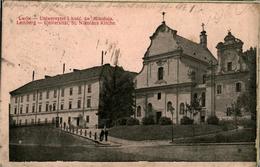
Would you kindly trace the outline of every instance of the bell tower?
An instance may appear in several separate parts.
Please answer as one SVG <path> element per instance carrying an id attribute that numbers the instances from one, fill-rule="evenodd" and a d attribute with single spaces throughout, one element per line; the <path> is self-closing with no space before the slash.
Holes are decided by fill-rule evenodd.
<path id="1" fill-rule="evenodd" d="M 204 28 L 205 24 L 203 22 L 202 24 L 201 27 L 202 25 L 202 30 L 200 36 L 200 45 L 204 47 L 205 48 L 207 48 L 207 36 L 206 32 Z"/>

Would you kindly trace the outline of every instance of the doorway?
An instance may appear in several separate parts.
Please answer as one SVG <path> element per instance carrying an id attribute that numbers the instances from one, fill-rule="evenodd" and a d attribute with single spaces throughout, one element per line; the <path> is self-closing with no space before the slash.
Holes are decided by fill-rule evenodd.
<path id="1" fill-rule="evenodd" d="M 162 112 L 156 112 L 156 123 L 158 124 L 160 119 L 162 115 Z"/>

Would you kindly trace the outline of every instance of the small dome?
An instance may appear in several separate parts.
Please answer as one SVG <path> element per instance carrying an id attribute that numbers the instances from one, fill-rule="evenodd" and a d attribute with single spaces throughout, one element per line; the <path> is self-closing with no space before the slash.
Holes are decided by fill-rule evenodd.
<path id="1" fill-rule="evenodd" d="M 234 41 L 235 39 L 235 38 L 231 33 L 229 30 L 228 34 L 224 39 L 224 41 Z"/>

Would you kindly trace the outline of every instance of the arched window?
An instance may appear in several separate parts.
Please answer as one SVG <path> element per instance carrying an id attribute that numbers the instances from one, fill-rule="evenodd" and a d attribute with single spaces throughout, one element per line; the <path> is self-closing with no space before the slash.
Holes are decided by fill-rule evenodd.
<path id="1" fill-rule="evenodd" d="M 163 80 L 163 78 L 164 72 L 163 67 L 159 67 L 158 70 L 158 80 Z"/>
<path id="2" fill-rule="evenodd" d="M 167 104 L 167 111 L 171 111 L 173 109 L 172 104 L 172 102 L 170 100 Z"/>
<path id="3" fill-rule="evenodd" d="M 137 117 L 141 117 L 141 106 L 138 106 L 137 109 L 137 114 L 136 112 Z"/>
<path id="4" fill-rule="evenodd" d="M 148 105 L 148 112 L 152 112 L 152 104 L 150 102 Z"/>
<path id="5" fill-rule="evenodd" d="M 180 114 L 184 114 L 184 103 L 181 103 L 180 106 Z"/>
<path id="6" fill-rule="evenodd" d="M 205 92 L 202 92 L 201 97 L 201 103 L 202 107 L 205 107 Z"/>

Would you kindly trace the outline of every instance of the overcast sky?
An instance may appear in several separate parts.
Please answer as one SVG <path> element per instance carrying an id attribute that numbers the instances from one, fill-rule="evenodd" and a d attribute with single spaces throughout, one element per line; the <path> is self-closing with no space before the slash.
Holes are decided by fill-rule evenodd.
<path id="1" fill-rule="evenodd" d="M 153 34 L 155 30 L 162 22 L 162 12 L 166 11 L 165 20 L 167 25 L 173 29 L 177 30 L 178 34 L 193 41 L 198 42 L 202 21 L 205 25 L 208 37 L 208 49 L 216 56 L 216 46 L 218 42 L 222 41 L 230 28 L 233 35 L 244 41 L 244 50 L 257 45 L 257 23 L 258 19 L 255 8 L 251 5 L 242 4 L 238 5 L 234 4 L 195 3 L 167 4 L 132 4 L 122 3 L 118 4 L 92 3 L 64 3 L 60 4 L 56 3 L 40 3 L 32 2 L 31 5 L 27 2 L 27 6 L 22 6 L 22 2 L 16 2 L 16 6 L 6 2 L 4 11 L 3 52 L 2 85 L 4 89 L 2 93 L 6 94 L 10 91 L 32 80 L 32 71 L 35 70 L 35 79 L 40 79 L 47 75 L 56 75 L 62 73 L 62 64 L 66 63 L 66 72 L 70 72 L 72 68 L 83 69 L 100 65 L 101 59 L 101 50 L 106 50 L 111 46 L 116 49 L 120 49 L 119 65 L 123 66 L 127 70 L 138 72 L 142 69 L 142 59 L 146 50 L 150 43 L 149 37 Z M 111 17 L 116 25 L 100 25 L 72 26 L 52 25 L 48 26 L 42 25 L 16 25 L 19 16 L 37 17 L 44 16 L 85 16 Z M 105 57 L 104 63 L 111 63 L 111 50 Z M 8 94 L 4 99 L 9 98 Z"/>

